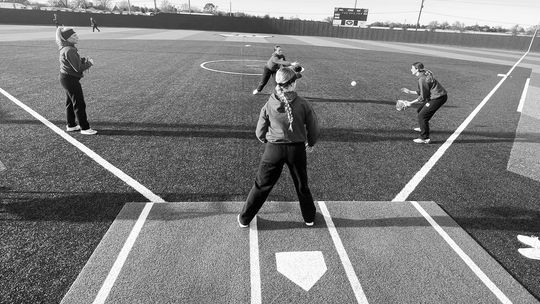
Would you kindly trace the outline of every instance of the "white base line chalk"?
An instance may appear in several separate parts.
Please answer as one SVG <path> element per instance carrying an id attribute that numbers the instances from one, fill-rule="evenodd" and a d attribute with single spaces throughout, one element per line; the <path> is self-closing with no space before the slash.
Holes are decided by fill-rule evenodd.
<path id="1" fill-rule="evenodd" d="M 251 304 L 262 304 L 261 282 L 260 273 L 259 252 L 258 239 L 257 220 L 257 216 L 255 216 L 249 225 L 250 254 L 250 262 L 251 296 Z"/>
<path id="2" fill-rule="evenodd" d="M 501 303 L 510 304 L 512 303 L 506 296 L 489 278 L 474 262 L 452 239 L 420 205 L 418 202 L 413 201 L 409 202 L 414 206 L 439 234 L 458 255 L 475 274 L 490 290 L 499 300 Z"/>
<path id="3" fill-rule="evenodd" d="M 327 208 L 324 201 L 319 201 L 318 203 L 322 213 L 335 246 L 344 268 L 357 301 L 357 303 L 364 304 L 368 304 L 367 298 L 359 281 L 351 262 L 340 238 L 336 228 L 331 217 Z"/>
<path id="4" fill-rule="evenodd" d="M 528 77 L 525 83 L 523 91 L 518 105 L 517 112 L 522 112 L 524 104 L 526 98 L 529 85 L 530 81 L 530 77 L 529 79 Z"/>

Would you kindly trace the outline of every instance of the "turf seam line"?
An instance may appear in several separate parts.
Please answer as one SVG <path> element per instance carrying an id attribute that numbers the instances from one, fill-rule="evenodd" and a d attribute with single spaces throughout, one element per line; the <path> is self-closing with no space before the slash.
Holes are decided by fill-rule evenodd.
<path id="1" fill-rule="evenodd" d="M 518 105 L 517 112 L 519 112 L 521 113 L 523 109 L 524 103 L 526 99 L 528 89 L 530 81 L 530 78 L 527 78 L 525 82 L 525 83 L 520 100 Z"/>
<path id="2" fill-rule="evenodd" d="M 114 285 L 117 278 L 141 230 L 147 218 L 154 203 L 146 203 L 144 208 L 138 218 L 121 250 L 103 284 L 95 298 L 92 304 L 100 304 L 104 303 L 109 295 L 111 290 Z"/>
<path id="3" fill-rule="evenodd" d="M 250 271 L 251 293 L 251 304 L 262 304 L 261 287 L 260 267 L 259 258 L 258 235 L 257 219 L 256 215 L 251 222 L 249 226 L 250 253 Z"/>
<path id="4" fill-rule="evenodd" d="M 165 202 L 163 199 L 155 194 L 131 177 L 107 161 L 92 150 L 62 130 L 42 116 L 1 88 L 0 87 L 0 92 L 17 105 L 55 132 L 92 159 L 100 165 L 112 173 L 152 202 Z"/>
<path id="5" fill-rule="evenodd" d="M 512 67 L 480 103 L 454 132 L 438 149 L 432 156 L 403 188 L 394 198 L 391 202 L 402 201 L 407 201 L 408 196 L 412 193 L 424 178 L 435 165 L 438 161 L 457 138 L 465 129 L 484 106 L 504 82 L 516 67 L 524 58 L 528 54 L 528 50 Z"/>
<path id="6" fill-rule="evenodd" d="M 489 278 L 459 246 L 429 214 L 422 208 L 418 202 L 414 201 L 409 201 L 417 210 L 431 225 L 437 232 L 448 244 L 458 255 L 475 274 L 490 290 L 497 297 L 501 303 L 511 304 L 512 302 Z"/>
<path id="7" fill-rule="evenodd" d="M 324 201 L 319 201 L 318 203 L 327 225 L 330 234 L 333 241 L 335 247 L 350 283 L 356 299 L 357 303 L 364 304 L 368 304 L 366 296 L 359 281 L 351 262 L 340 238 L 336 228 L 331 217 Z"/>

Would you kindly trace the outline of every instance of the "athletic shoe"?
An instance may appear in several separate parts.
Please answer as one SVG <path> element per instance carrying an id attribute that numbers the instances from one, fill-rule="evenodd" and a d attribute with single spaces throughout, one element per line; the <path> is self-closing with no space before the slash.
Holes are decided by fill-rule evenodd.
<path id="1" fill-rule="evenodd" d="M 240 215 L 238 213 L 237 220 L 239 227 L 244 228 L 250 227 L 248 226 L 250 225 L 245 225 L 241 223 L 240 219 Z"/>
<path id="2" fill-rule="evenodd" d="M 79 125 L 77 125 L 73 127 L 66 126 L 66 132 L 70 132 L 82 130 L 81 129 Z"/>
<path id="3" fill-rule="evenodd" d="M 540 248 L 540 241 L 538 237 L 534 236 L 532 236 L 518 235 L 517 238 L 520 242 L 531 247 L 536 248 Z"/>
<path id="4" fill-rule="evenodd" d="M 417 132 L 421 132 L 421 129 L 417 127 L 417 128 L 412 129 Z"/>
<path id="5" fill-rule="evenodd" d="M 428 144 L 432 141 L 428 138 L 429 139 L 425 139 L 417 138 L 418 139 L 414 139 L 413 142 L 420 144 Z"/>
<path id="6" fill-rule="evenodd" d="M 313 226 L 314 224 L 314 222 L 306 222 L 304 223 L 308 226 Z"/>
<path id="7" fill-rule="evenodd" d="M 260 91 L 259 92 L 256 88 L 252 93 L 253 95 L 257 95 Z"/>
<path id="8" fill-rule="evenodd" d="M 524 256 L 530 259 L 540 260 L 540 248 L 521 248 L 517 250 L 519 251 L 518 252 Z"/>
<path id="9" fill-rule="evenodd" d="M 86 135 L 93 135 L 97 134 L 97 131 L 92 129 L 88 129 L 84 130 L 81 130 L 80 133 Z"/>

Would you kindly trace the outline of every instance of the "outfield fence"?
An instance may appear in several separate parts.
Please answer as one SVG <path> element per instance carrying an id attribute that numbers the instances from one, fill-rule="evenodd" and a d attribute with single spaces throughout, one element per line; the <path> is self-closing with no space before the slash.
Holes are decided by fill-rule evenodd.
<path id="1" fill-rule="evenodd" d="M 529 47 L 532 35 L 508 35 L 465 32 L 461 33 L 432 31 L 415 31 L 400 29 L 389 29 L 338 27 L 334 26 L 327 22 L 277 19 L 267 18 L 216 16 L 160 13 L 154 16 L 86 13 L 76 12 L 10 9 L 0 9 L 0 23 L 7 24 L 42 25 L 54 25 L 52 21 L 53 13 L 57 14 L 59 22 L 67 26 L 90 26 L 90 16 L 97 20 L 99 27 L 128 27 L 147 28 L 184 29 L 210 31 L 244 32 L 255 33 L 291 35 L 334 37 L 341 38 L 426 44 L 432 44 L 517 50 L 526 51 Z M 531 52 L 540 52 L 540 40 L 536 38 L 531 47 Z"/>

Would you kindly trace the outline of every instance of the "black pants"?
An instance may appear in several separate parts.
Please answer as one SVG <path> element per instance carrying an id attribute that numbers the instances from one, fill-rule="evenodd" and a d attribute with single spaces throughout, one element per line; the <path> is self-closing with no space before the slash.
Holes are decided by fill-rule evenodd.
<path id="1" fill-rule="evenodd" d="M 423 139 L 428 139 L 430 134 L 429 121 L 433 116 L 438 109 L 447 101 L 447 94 L 437 98 L 429 101 L 425 103 L 417 109 L 418 115 L 418 123 L 421 130 L 420 137 Z"/>
<path id="2" fill-rule="evenodd" d="M 92 25 L 92 31 L 95 32 L 93 31 L 98 30 L 99 33 L 100 31 L 97 25 Z"/>
<path id="3" fill-rule="evenodd" d="M 273 71 L 269 69 L 269 68 L 265 66 L 263 72 L 262 78 L 257 88 L 257 91 L 262 91 L 262 90 L 268 82 L 271 76 L 275 75 L 277 71 Z"/>
<path id="4" fill-rule="evenodd" d="M 77 120 L 82 130 L 85 130 L 90 128 L 87 118 L 86 110 L 86 106 L 82 89 L 79 78 L 65 74 L 61 73 L 59 77 L 60 82 L 62 86 L 66 92 L 66 109 L 67 125 L 70 127 L 74 127 L 77 125 L 76 120 Z"/>
<path id="5" fill-rule="evenodd" d="M 298 196 L 302 216 L 305 222 L 313 222 L 315 218 L 316 208 L 308 185 L 307 162 L 305 147 L 304 143 L 286 144 L 277 144 L 267 143 L 263 154 L 261 160 L 257 176 L 240 215 L 240 221 L 244 224 L 250 223 L 263 205 L 275 184 L 278 180 L 281 174 L 284 164 L 287 164 Z"/>

